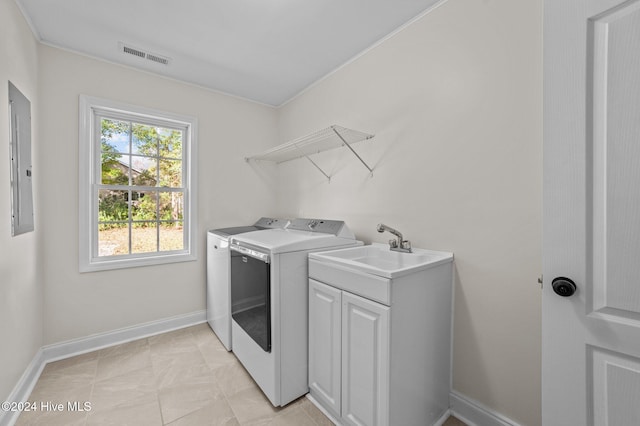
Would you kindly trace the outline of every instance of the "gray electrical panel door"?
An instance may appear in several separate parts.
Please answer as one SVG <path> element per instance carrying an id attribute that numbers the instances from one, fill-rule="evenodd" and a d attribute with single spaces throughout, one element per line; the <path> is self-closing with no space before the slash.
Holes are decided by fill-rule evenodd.
<path id="1" fill-rule="evenodd" d="M 30 101 L 9 81 L 10 138 L 11 152 L 11 177 L 12 199 L 12 236 L 32 231 L 34 227 L 32 184 L 31 141 L 31 108 Z"/>

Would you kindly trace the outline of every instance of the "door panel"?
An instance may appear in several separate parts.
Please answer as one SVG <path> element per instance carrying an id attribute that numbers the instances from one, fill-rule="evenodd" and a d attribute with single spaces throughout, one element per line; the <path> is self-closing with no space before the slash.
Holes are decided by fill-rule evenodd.
<path id="1" fill-rule="evenodd" d="M 342 418 L 348 425 L 388 425 L 389 353 L 389 308 L 379 304 L 348 293 L 342 292 L 342 366 L 343 370 L 342 379 Z"/>
<path id="2" fill-rule="evenodd" d="M 640 372 L 640 24 L 640 0 L 544 0 L 544 134 L 543 267 L 544 277 L 543 300 L 542 383 L 543 425 L 620 425 L 639 424 Z M 554 293 L 551 282 L 557 276 L 569 277 L 576 282 L 578 290 L 572 297 L 561 297 Z"/>
<path id="3" fill-rule="evenodd" d="M 640 363 L 640 358 L 628 357 L 600 348 L 591 348 L 590 360 L 593 385 L 593 396 L 594 406 L 593 410 L 594 424 L 599 425 L 636 425 L 640 424 Z"/>
<path id="4" fill-rule="evenodd" d="M 336 418 L 340 418 L 341 412 L 341 297 L 342 291 L 310 279 L 309 284 L 309 386 L 314 397 L 321 400 L 324 406 L 331 409 L 332 413 Z"/>
<path id="5" fill-rule="evenodd" d="M 593 129 L 593 311 L 640 321 L 640 264 L 637 260 L 640 252 L 640 168 L 640 144 L 637 139 L 640 134 L 640 109 L 638 105 L 640 98 L 640 2 L 635 1 L 621 6 L 594 18 L 591 22 L 593 37 L 590 47 L 592 51 Z"/>

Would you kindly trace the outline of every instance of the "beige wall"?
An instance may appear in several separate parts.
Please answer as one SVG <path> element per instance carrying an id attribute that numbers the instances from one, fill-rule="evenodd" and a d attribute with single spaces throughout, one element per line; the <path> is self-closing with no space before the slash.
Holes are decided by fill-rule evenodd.
<path id="1" fill-rule="evenodd" d="M 8 79 L 31 101 L 32 121 L 37 123 L 39 100 L 37 82 L 38 61 L 37 54 L 37 44 L 21 14 L 12 0 L 0 0 L 0 147 L 0 274 L 0 402 L 5 400 L 42 344 L 42 280 L 39 243 L 42 239 L 41 217 L 36 213 L 34 231 L 14 237 L 11 236 L 11 190 L 9 182 L 10 170 L 9 141 Z M 38 198 L 41 180 L 39 166 L 36 156 L 41 146 L 37 125 L 32 124 L 32 145 L 34 180 L 33 184 L 35 209 L 39 207 Z"/>
<path id="2" fill-rule="evenodd" d="M 541 273 L 542 101 L 542 17 L 541 2 L 515 2 L 508 0 L 450 0 L 279 109 L 279 131 L 282 142 L 335 123 L 376 134 L 374 140 L 353 146 L 375 167 L 373 177 L 346 149 L 318 155 L 317 161 L 334 175 L 330 183 L 306 161 L 293 161 L 279 165 L 279 204 L 286 215 L 345 219 L 362 240 L 384 242 L 392 235 L 380 235 L 374 230 L 379 221 L 401 230 L 415 247 L 449 250 L 455 253 L 457 275 L 454 326 L 454 390 L 524 425 L 540 425 L 541 290 L 536 281 Z"/>
<path id="3" fill-rule="evenodd" d="M 39 50 L 40 70 L 40 133 L 45 136 L 39 149 L 40 172 L 44 178 L 39 200 L 41 227 L 46 236 L 42 243 L 45 282 L 44 331 L 45 345 L 205 309 L 205 273 L 206 267 L 205 234 L 207 229 L 255 221 L 260 214 L 275 214 L 275 204 L 270 183 L 246 167 L 244 156 L 274 144 L 276 139 L 275 111 L 271 108 L 138 71 L 42 45 Z M 199 198 L 198 261 L 128 269 L 80 274 L 78 268 L 78 98 L 81 93 L 151 108 L 198 117 L 198 157 Z"/>

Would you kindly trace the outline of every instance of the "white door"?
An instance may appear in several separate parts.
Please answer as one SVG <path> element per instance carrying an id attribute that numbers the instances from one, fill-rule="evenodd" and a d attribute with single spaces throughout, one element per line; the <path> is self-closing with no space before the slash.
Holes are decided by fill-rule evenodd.
<path id="1" fill-rule="evenodd" d="M 341 301 L 341 291 L 313 280 L 309 280 L 309 386 L 312 396 L 316 399 L 338 419 L 341 415 Z"/>
<path id="2" fill-rule="evenodd" d="M 544 0 L 544 244 L 542 416 L 544 425 L 640 425 L 640 0 Z M 564 297 L 555 293 L 551 282 L 560 277 L 568 279 L 556 281 L 559 293 L 570 294 L 570 279 L 578 287 L 574 295 Z"/>
<path id="3" fill-rule="evenodd" d="M 385 306 L 343 291 L 342 296 L 342 418 L 345 424 L 357 426 L 387 426 L 389 419 L 389 308 Z"/>

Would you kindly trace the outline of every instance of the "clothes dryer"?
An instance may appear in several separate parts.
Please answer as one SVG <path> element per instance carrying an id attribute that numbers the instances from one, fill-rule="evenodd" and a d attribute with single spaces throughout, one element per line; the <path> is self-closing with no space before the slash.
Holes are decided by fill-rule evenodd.
<path id="1" fill-rule="evenodd" d="M 231 284 L 233 352 L 274 406 L 283 406 L 308 392 L 308 256 L 310 252 L 361 245 L 343 221 L 308 219 L 293 219 L 285 229 L 274 229 L 231 236 Z"/>
<path id="2" fill-rule="evenodd" d="M 207 282 L 206 297 L 207 321 L 214 332 L 228 351 L 232 351 L 231 324 L 230 268 L 229 240 L 231 236 L 268 229 L 284 228 L 290 222 L 285 219 L 277 219 L 262 217 L 254 225 L 223 228 L 210 230 L 207 234 Z"/>

